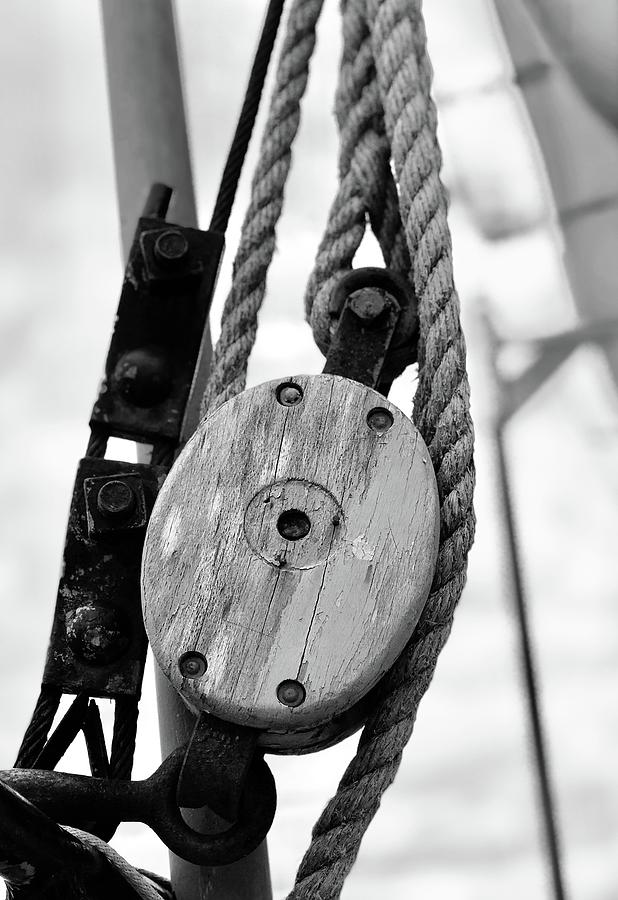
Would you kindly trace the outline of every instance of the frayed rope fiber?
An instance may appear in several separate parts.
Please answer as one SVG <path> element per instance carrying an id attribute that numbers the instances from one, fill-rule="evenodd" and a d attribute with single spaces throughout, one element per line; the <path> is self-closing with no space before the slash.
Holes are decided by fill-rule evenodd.
<path id="1" fill-rule="evenodd" d="M 357 752 L 316 825 L 288 900 L 332 900 L 339 897 L 346 877 L 358 853 L 361 840 L 399 766 L 402 754 L 412 732 L 419 703 L 430 683 L 439 654 L 446 641 L 466 577 L 467 557 L 474 537 L 473 486 L 473 429 L 470 414 L 465 345 L 454 283 L 445 191 L 440 179 L 441 155 L 436 135 L 436 111 L 430 92 L 432 75 L 420 0 L 342 0 L 343 52 L 335 112 L 341 138 L 339 185 L 306 294 L 306 311 L 319 347 L 325 352 L 331 336 L 327 305 L 332 284 L 350 268 L 368 221 L 379 242 L 386 264 L 412 281 L 419 311 L 418 386 L 414 400 L 413 418 L 430 451 L 439 489 L 441 522 L 438 562 L 430 595 L 411 641 L 378 688 L 375 708 L 362 733 Z M 212 377 L 202 407 L 205 413 L 244 389 L 248 357 L 254 340 L 291 160 L 291 148 L 300 122 L 300 103 L 305 90 L 322 0 L 295 0 L 290 13 L 250 202 L 234 266 L 232 286 L 223 311 L 221 336 L 215 350 Z"/>

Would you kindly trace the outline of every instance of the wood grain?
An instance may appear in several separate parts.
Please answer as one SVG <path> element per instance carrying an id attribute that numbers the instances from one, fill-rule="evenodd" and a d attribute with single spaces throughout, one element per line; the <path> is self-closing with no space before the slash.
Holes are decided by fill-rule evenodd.
<path id="1" fill-rule="evenodd" d="M 205 709 L 225 719 L 264 730 L 263 744 L 271 750 L 307 749 L 337 736 L 337 717 L 355 706 L 393 663 L 413 631 L 431 586 L 438 544 L 438 498 L 428 451 L 408 417 L 376 392 L 339 376 L 301 376 L 263 384 L 226 403 L 202 423 L 169 474 L 150 519 L 143 559 L 142 584 L 145 625 L 157 663 L 191 707 Z M 282 511 L 304 511 L 310 522 L 310 532 L 298 541 L 283 538 L 276 526 Z M 182 678 L 177 659 L 190 650 L 199 652 L 207 659 L 207 671 L 201 678 Z M 287 679 L 301 682 L 307 695 L 298 707 L 285 706 L 277 697 L 277 687 Z M 289 379 L 302 387 L 304 399 L 296 406 L 282 406 L 277 399 L 277 387 Z M 366 417 L 375 407 L 389 410 L 394 424 L 383 433 L 370 429 Z"/>

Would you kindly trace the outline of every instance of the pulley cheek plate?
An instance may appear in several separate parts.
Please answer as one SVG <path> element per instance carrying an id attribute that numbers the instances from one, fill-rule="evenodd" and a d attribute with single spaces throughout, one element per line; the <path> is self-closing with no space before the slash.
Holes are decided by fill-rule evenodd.
<path id="1" fill-rule="evenodd" d="M 145 625 L 157 663 L 189 705 L 233 722 L 264 730 L 262 744 L 271 751 L 302 750 L 337 739 L 336 730 L 351 730 L 344 717 L 391 666 L 411 636 L 430 589 L 437 554 L 439 522 L 437 488 L 427 448 L 410 420 L 383 396 L 365 386 L 337 376 L 323 375 L 291 378 L 301 391 L 281 392 L 282 380 L 260 385 L 227 402 L 202 423 L 169 474 L 151 516 L 143 554 L 142 587 Z"/>

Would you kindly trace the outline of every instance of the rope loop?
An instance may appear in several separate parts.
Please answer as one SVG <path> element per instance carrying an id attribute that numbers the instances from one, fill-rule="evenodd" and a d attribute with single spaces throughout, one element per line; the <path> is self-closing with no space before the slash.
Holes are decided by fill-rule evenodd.
<path id="1" fill-rule="evenodd" d="M 315 31 L 324 0 L 294 0 L 288 19 L 258 161 L 252 183 L 250 203 L 242 226 L 239 244 L 233 265 L 232 285 L 224 305 L 220 336 L 214 351 L 210 378 L 202 404 L 202 416 L 245 389 L 248 359 L 257 335 L 257 317 L 265 296 L 266 278 L 276 247 L 276 227 L 282 211 L 284 192 L 291 164 L 291 149 L 300 124 L 300 103 L 307 86 L 310 62 L 315 46 Z"/>
<path id="2" fill-rule="evenodd" d="M 446 642 L 464 583 L 475 522 L 472 501 L 474 484 L 473 439 L 465 349 L 454 282 L 445 190 L 440 180 L 441 156 L 436 134 L 436 109 L 430 94 L 432 77 L 420 0 L 341 0 L 343 48 L 335 111 L 340 136 L 339 183 L 306 292 L 305 310 L 319 348 L 326 353 L 333 326 L 327 306 L 335 282 L 350 269 L 368 224 L 377 238 L 386 265 L 412 284 L 419 308 L 418 382 L 412 416 L 429 449 L 438 484 L 441 520 L 440 546 L 433 585 L 423 613 L 410 642 L 376 691 L 377 703 L 363 730 L 355 756 L 319 819 L 288 900 L 333 900 L 337 898 L 384 792 L 393 781 L 414 726 L 418 705 L 431 681 L 439 653 Z M 234 266 L 232 287 L 224 308 L 221 335 L 214 354 L 213 373 L 203 407 L 205 412 L 244 389 L 248 355 L 253 345 L 287 179 L 315 37 L 315 28 L 324 0 L 295 0 L 291 9 L 250 201 Z"/>

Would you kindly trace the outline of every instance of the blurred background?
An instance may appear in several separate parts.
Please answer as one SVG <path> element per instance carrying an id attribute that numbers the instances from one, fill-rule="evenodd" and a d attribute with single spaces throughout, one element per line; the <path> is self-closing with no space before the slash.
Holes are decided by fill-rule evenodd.
<path id="1" fill-rule="evenodd" d="M 449 192 L 456 273 L 468 343 L 477 439 L 477 533 L 466 590 L 399 774 L 369 830 L 342 897 L 369 900 L 379 891 L 390 900 L 428 896 L 445 900 L 545 900 L 550 894 L 517 653 L 517 639 L 496 490 L 492 425 L 500 397 L 492 375 L 484 314 L 508 343 L 504 372 L 520 373 L 535 356 L 530 340 L 567 330 L 582 320 L 612 317 L 618 290 L 618 5 L 612 0 L 587 3 L 471 0 L 431 0 L 425 11 Z M 69 501 L 77 461 L 86 449 L 88 419 L 103 366 L 122 279 L 122 268 L 99 5 L 72 0 L 4 0 L 0 41 L 2 145 L 0 232 L 0 767 L 11 766 L 38 692 L 52 615 Z M 615 900 L 618 896 L 618 707 L 618 591 L 616 577 L 618 411 L 613 356 L 587 344 L 576 351 L 513 418 L 506 433 L 569 894 L 575 900 Z M 250 384 L 298 371 L 318 372 L 323 362 L 302 315 L 302 296 L 335 187 L 337 143 L 332 112 L 340 43 L 337 2 L 326 1 L 258 341 L 250 366 Z M 255 0 L 177 0 L 176 7 L 200 224 L 207 226 L 264 10 Z M 353 737 L 332 750 L 304 758 L 271 759 L 279 790 L 279 810 L 269 840 L 275 898 L 290 889 L 312 825 L 355 749 Z M 134 777 L 149 775 L 160 761 L 152 674 L 149 668 L 141 709 Z M 165 874 L 168 854 L 142 825 L 123 825 L 112 844 L 133 863 Z M 254 145 L 241 181 L 211 322 L 215 336 L 256 154 Z M 412 373 L 401 380 L 391 398 L 409 414 L 415 384 Z M 86 755 L 78 748 L 62 766 L 80 770 Z"/>

